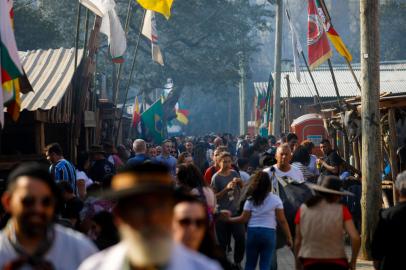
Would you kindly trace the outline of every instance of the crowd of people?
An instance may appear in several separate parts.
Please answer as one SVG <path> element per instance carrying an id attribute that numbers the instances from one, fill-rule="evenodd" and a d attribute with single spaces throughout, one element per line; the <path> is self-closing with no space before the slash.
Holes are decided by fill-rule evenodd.
<path id="1" fill-rule="evenodd" d="M 116 147 L 110 143 L 91 146 L 88 152 L 79 152 L 75 163 L 65 159 L 61 146 L 57 143 L 49 144 L 43 152 L 50 164 L 22 163 L 9 174 L 6 189 L 1 198 L 0 221 L 0 269 L 78 269 L 82 270 L 147 269 L 254 269 L 277 269 L 276 250 L 283 237 L 283 244 L 291 248 L 296 257 L 296 269 L 314 270 L 319 269 L 355 269 L 360 245 L 359 226 L 360 210 L 354 195 L 354 186 L 348 187 L 348 182 L 357 182 L 357 175 L 333 148 L 329 140 L 324 138 L 318 146 L 309 141 L 300 142 L 296 134 L 290 133 L 277 138 L 271 136 L 267 138 L 246 136 L 234 137 L 229 134 L 200 137 L 177 137 L 166 140 L 158 145 L 138 139 Z M 398 176 L 396 187 L 400 195 L 400 202 L 396 207 L 382 212 L 372 248 L 376 269 L 395 269 L 401 258 L 401 248 L 391 244 L 393 239 L 405 239 L 405 233 L 400 231 L 405 224 L 406 172 Z M 311 191 L 312 196 L 294 198 L 298 204 L 293 214 L 287 211 L 287 198 L 283 188 L 288 185 Z M 352 249 L 350 260 L 346 258 L 344 239 L 348 235 Z M 315 147 L 320 147 L 322 156 L 316 156 Z"/>

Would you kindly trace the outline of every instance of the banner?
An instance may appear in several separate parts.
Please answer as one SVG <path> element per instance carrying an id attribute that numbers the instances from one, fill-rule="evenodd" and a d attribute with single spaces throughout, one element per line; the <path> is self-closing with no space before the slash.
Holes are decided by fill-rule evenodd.
<path id="1" fill-rule="evenodd" d="M 308 47 L 308 51 L 309 65 L 311 70 L 315 69 L 320 65 L 327 60 L 332 57 L 332 52 L 328 40 L 327 36 L 324 30 L 323 22 L 318 14 L 317 9 L 315 4 L 315 0 L 308 0 L 308 33 L 307 37 Z"/>
<path id="2" fill-rule="evenodd" d="M 155 14 L 152 10 L 147 10 L 145 15 L 143 28 L 142 29 L 142 34 L 146 37 L 151 41 L 151 45 L 152 59 L 157 63 L 158 63 L 163 66 L 164 64 L 162 53 L 160 48 L 158 44 L 158 37 L 156 25 Z"/>

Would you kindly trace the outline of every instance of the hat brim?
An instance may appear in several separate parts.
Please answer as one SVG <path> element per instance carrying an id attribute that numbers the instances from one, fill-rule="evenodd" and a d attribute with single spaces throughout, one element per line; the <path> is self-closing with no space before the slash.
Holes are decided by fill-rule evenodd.
<path id="1" fill-rule="evenodd" d="M 145 185 L 140 185 L 130 188 L 119 190 L 109 190 L 105 191 L 101 194 L 100 194 L 102 198 L 109 199 L 115 199 L 113 200 L 121 199 L 137 195 L 145 194 L 160 193 L 174 194 L 175 190 L 173 186 L 161 184 L 143 184 Z"/>
<path id="2" fill-rule="evenodd" d="M 307 186 L 312 189 L 319 192 L 334 194 L 338 195 L 347 196 L 354 196 L 354 194 L 350 192 L 345 190 L 341 190 L 339 191 L 327 188 L 316 184 L 306 183 Z"/>

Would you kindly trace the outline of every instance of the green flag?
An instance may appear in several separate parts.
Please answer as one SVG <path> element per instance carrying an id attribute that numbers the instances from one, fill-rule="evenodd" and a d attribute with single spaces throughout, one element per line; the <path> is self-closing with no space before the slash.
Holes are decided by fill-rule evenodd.
<path id="1" fill-rule="evenodd" d="M 161 99 L 159 99 L 141 115 L 141 119 L 144 125 L 145 131 L 145 135 L 147 139 L 151 139 L 157 144 L 161 144 L 163 140 L 164 134 L 164 127 L 162 119 L 163 113 L 162 104 Z"/>

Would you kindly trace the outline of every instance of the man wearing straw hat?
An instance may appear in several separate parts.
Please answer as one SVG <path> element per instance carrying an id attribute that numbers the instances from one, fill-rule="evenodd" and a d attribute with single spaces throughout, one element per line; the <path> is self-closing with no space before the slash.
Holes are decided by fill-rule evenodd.
<path id="1" fill-rule="evenodd" d="M 221 268 L 218 264 L 202 255 L 195 253 L 176 243 L 172 240 L 171 229 L 175 200 L 172 176 L 166 166 L 159 164 L 146 163 L 134 166 L 128 165 L 112 178 L 111 190 L 104 193 L 105 197 L 118 201 L 114 212 L 116 223 L 122 239 L 120 243 L 87 259 L 79 268 L 79 270 L 111 270 L 134 269 L 158 269 L 162 270 L 189 269 L 198 269 L 216 270 Z"/>
<path id="2" fill-rule="evenodd" d="M 351 269 L 355 269 L 358 254 L 360 246 L 360 237 L 356 229 L 349 211 L 340 201 L 342 196 L 351 196 L 351 193 L 342 189 L 342 182 L 337 176 L 322 176 L 319 180 L 319 185 L 308 184 L 317 194 L 303 204 L 298 211 L 295 220 L 296 227 L 295 248 L 295 253 L 297 260 L 297 269 L 311 270 L 320 269 L 338 270 Z M 346 256 L 344 242 L 344 230 L 350 236 L 352 248 L 352 254 L 350 262 Z"/>

